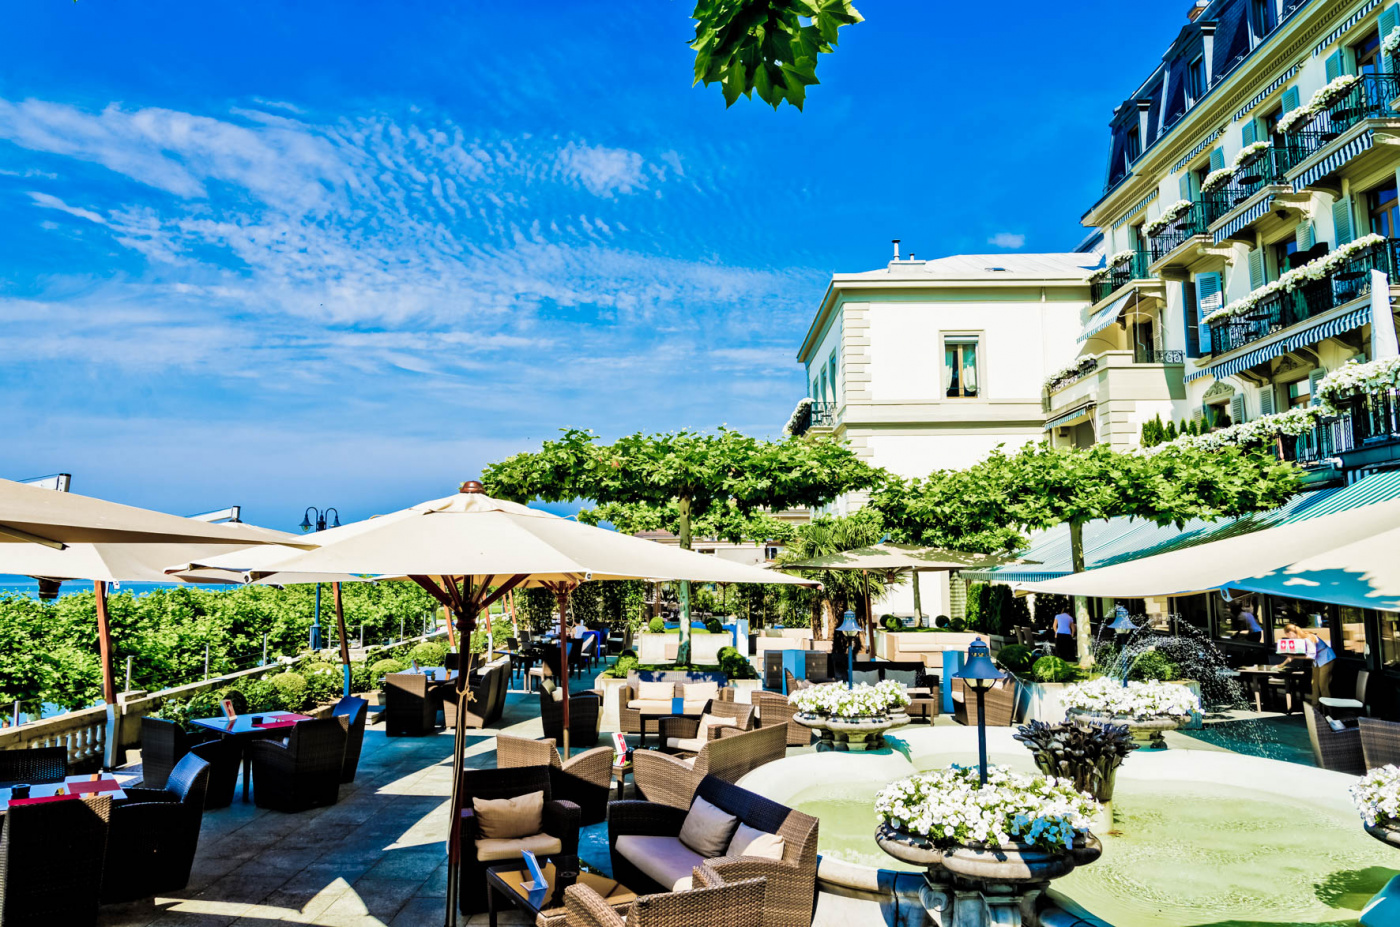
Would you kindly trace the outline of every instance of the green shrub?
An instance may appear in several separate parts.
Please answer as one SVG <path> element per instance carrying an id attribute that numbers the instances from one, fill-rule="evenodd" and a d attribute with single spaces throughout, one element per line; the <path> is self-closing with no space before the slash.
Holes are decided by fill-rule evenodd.
<path id="1" fill-rule="evenodd" d="M 1158 651 L 1146 651 L 1138 656 L 1133 662 L 1128 675 L 1129 679 L 1135 681 L 1170 681 L 1178 677 L 1178 667 Z"/>
<path id="2" fill-rule="evenodd" d="M 236 687 L 231 686 L 216 693 L 214 697 L 220 704 L 221 711 L 224 699 L 232 702 L 234 711 L 239 714 L 246 714 L 249 708 L 248 701 L 245 694 Z"/>
<path id="3" fill-rule="evenodd" d="M 307 684 L 307 697 L 310 702 L 318 704 L 335 699 L 343 692 L 344 678 L 342 665 L 329 663 L 322 661 L 312 661 L 303 665 L 302 672 Z"/>
<path id="4" fill-rule="evenodd" d="M 444 665 L 448 649 L 446 645 L 434 642 L 423 642 L 413 647 L 408 656 L 410 661 L 416 661 L 420 667 L 440 667 Z"/>
<path id="5" fill-rule="evenodd" d="M 351 686 L 353 692 L 366 692 L 376 687 L 371 675 L 370 668 L 366 661 L 351 661 Z"/>
<path id="6" fill-rule="evenodd" d="M 245 679 L 240 683 L 240 687 L 246 700 L 248 712 L 255 713 L 276 710 L 277 702 L 277 695 L 275 687 L 265 678 Z"/>
<path id="7" fill-rule="evenodd" d="M 757 673 L 750 661 L 746 658 L 735 648 L 731 646 L 720 648 L 717 654 L 720 669 L 731 679 L 748 679 L 757 678 Z"/>
<path id="8" fill-rule="evenodd" d="M 1077 666 L 1056 656 L 1045 655 L 1037 658 L 1031 668 L 1031 673 L 1036 681 L 1060 683 L 1074 681 L 1079 678 L 1080 674 Z"/>
<path id="9" fill-rule="evenodd" d="M 299 711 L 306 706 L 308 699 L 308 685 L 305 677 L 299 673 L 289 671 L 269 677 L 268 681 L 274 688 L 274 697 L 277 703 L 275 710 Z"/>
<path id="10" fill-rule="evenodd" d="M 724 629 L 723 624 L 719 618 L 711 617 L 705 620 L 705 624 L 706 630 L 713 634 L 723 633 Z"/>
<path id="11" fill-rule="evenodd" d="M 659 616 L 652 618 L 648 624 L 648 631 L 655 633 L 663 633 L 666 629 L 664 619 Z"/>
<path id="12" fill-rule="evenodd" d="M 394 659 L 383 659 L 370 666 L 368 673 L 371 688 L 382 686 L 385 675 L 402 672 L 406 668 L 404 663 Z"/>
<path id="13" fill-rule="evenodd" d="M 967 623 L 965 619 L 961 617 L 956 617 L 949 620 L 948 625 L 949 630 L 956 632 L 962 632 L 967 630 Z"/>
<path id="14" fill-rule="evenodd" d="M 634 655 L 624 654 L 619 656 L 615 662 L 604 674 L 612 678 L 626 678 L 631 670 L 635 670 L 639 663 L 638 658 Z"/>
<path id="15" fill-rule="evenodd" d="M 1036 661 L 1037 655 L 1031 648 L 1020 644 L 1011 644 L 1001 649 L 997 656 L 998 663 L 1009 672 L 1019 675 L 1024 674 L 1031 669 Z"/>
<path id="16" fill-rule="evenodd" d="M 891 631 L 897 631 L 902 629 L 903 625 L 901 620 L 897 617 L 893 615 L 886 615 L 881 618 L 881 623 L 884 628 Z"/>

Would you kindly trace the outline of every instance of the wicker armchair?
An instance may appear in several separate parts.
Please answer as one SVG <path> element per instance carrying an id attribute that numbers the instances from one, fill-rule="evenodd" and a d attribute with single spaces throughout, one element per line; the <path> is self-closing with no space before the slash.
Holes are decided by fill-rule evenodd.
<path id="1" fill-rule="evenodd" d="M 105 796 L 9 807 L 0 839 L 0 924 L 24 927 L 43 925 L 85 926 L 96 923 L 102 885 L 102 871 L 111 814 L 111 797 Z"/>
<path id="2" fill-rule="evenodd" d="M 135 788 L 126 790 L 127 798 L 113 803 L 102 884 L 103 904 L 128 901 L 186 888 L 197 847 L 211 765 L 193 754 L 188 754 L 175 766 L 164 789 Z"/>
<path id="3" fill-rule="evenodd" d="M 205 809 L 215 809 L 229 807 L 235 794 L 243 757 L 243 745 L 238 738 L 226 736 L 192 746 L 189 752 L 210 764 L 209 778 L 205 796 Z"/>
<path id="4" fill-rule="evenodd" d="M 332 713 L 332 717 L 342 717 L 346 719 L 347 738 L 340 782 L 349 783 L 354 781 L 362 748 L 367 716 L 367 701 L 360 698 L 347 696 L 340 699 Z"/>
<path id="5" fill-rule="evenodd" d="M 470 696 L 465 709 L 462 713 L 462 724 L 468 728 L 481 729 L 495 724 L 501 719 L 510 682 L 510 664 L 507 658 L 485 666 L 476 684 L 469 687 Z M 458 710 L 455 686 L 446 686 L 441 688 L 440 694 L 447 730 L 454 730 L 458 722 Z"/>
<path id="6" fill-rule="evenodd" d="M 663 717 L 658 723 L 660 747 L 663 752 L 692 756 L 700 749 L 695 740 L 699 735 L 702 719 L 678 716 Z M 731 719 L 734 723 L 731 728 L 740 731 L 753 730 L 755 712 L 752 705 L 726 700 L 715 699 L 706 703 L 702 713 Z M 720 737 L 721 726 L 709 726 L 707 730 L 707 740 L 713 741 Z"/>
<path id="7" fill-rule="evenodd" d="M 429 691 L 431 683 L 427 675 L 420 673 L 395 673 L 384 677 L 385 736 L 422 736 L 436 732 L 437 703 Z"/>
<path id="8" fill-rule="evenodd" d="M 302 721 L 293 726 L 287 741 L 267 739 L 253 741 L 247 747 L 253 770 L 254 796 L 257 806 L 287 812 L 295 812 L 337 803 L 347 740 L 346 727 L 341 718 L 328 718 L 321 720 Z"/>
<path id="9" fill-rule="evenodd" d="M 467 769 L 462 771 L 460 783 L 462 810 L 456 837 L 455 858 L 459 867 L 459 908 L 462 914 L 484 913 L 487 909 L 485 871 L 488 866 L 506 860 L 518 859 L 522 850 L 528 849 L 540 856 L 560 854 L 577 855 L 581 810 L 572 802 L 553 798 L 549 768 L 544 765 L 525 768 L 493 769 Z M 539 791 L 545 793 L 541 833 L 516 840 L 487 839 L 481 836 L 472 803 L 473 798 L 492 799 L 513 798 Z"/>
<path id="10" fill-rule="evenodd" d="M 184 756 L 188 754 L 193 746 L 202 741 L 187 733 L 174 721 L 145 716 L 141 718 L 141 745 L 142 787 L 149 789 L 163 789 L 171 772 Z"/>
<path id="11" fill-rule="evenodd" d="M 767 894 L 762 921 L 763 927 L 810 927 L 815 908 L 816 894 L 818 820 L 709 775 L 700 782 L 696 794 L 753 828 L 780 836 L 785 841 L 782 860 L 753 857 L 721 857 L 706 861 L 691 852 L 693 866 L 707 865 L 714 876 L 728 884 L 756 878 L 767 878 Z M 642 871 L 629 856 L 650 852 L 658 840 L 676 841 L 689 807 L 678 807 L 646 801 L 620 801 L 611 804 L 608 828 L 613 877 L 640 894 L 668 889 Z M 685 847 L 668 847 L 667 857 L 676 861 L 685 860 Z"/>
<path id="12" fill-rule="evenodd" d="M 1305 703 L 1303 707 L 1309 738 L 1317 765 L 1322 768 L 1357 775 L 1365 774 L 1367 765 L 1363 751 L 1362 731 L 1357 728 L 1346 728 L 1339 732 L 1332 729 L 1327 720 L 1311 703 Z"/>
<path id="13" fill-rule="evenodd" d="M 580 691 L 569 695 L 569 747 L 591 747 L 597 743 L 601 723 L 602 705 L 602 693 L 595 690 Z M 554 699 L 554 691 L 549 687 L 542 687 L 539 696 L 544 736 L 558 743 L 563 743 L 563 701 Z"/>
<path id="14" fill-rule="evenodd" d="M 986 727 L 1013 725 L 1017 698 L 1016 681 L 1013 677 L 999 681 L 983 693 L 983 707 Z M 976 693 L 969 688 L 964 680 L 958 679 L 955 691 L 955 720 L 962 724 L 975 726 L 977 722 Z"/>
<path id="15" fill-rule="evenodd" d="M 1386 765 L 1400 765 L 1400 723 L 1387 721 L 1362 716 L 1359 720 L 1360 743 L 1367 771 Z"/>
<path id="16" fill-rule="evenodd" d="M 795 721 L 796 710 L 790 703 L 788 697 L 779 693 L 763 691 L 755 691 L 751 696 L 757 711 L 759 727 L 787 726 L 787 746 L 808 746 L 811 742 L 813 730 Z"/>
<path id="17" fill-rule="evenodd" d="M 16 783 L 31 784 L 62 782 L 68 773 L 66 747 L 52 747 L 19 748 L 0 751 L 0 787 L 8 787 Z"/>
<path id="18" fill-rule="evenodd" d="M 684 759 L 656 751 L 637 750 L 633 755 L 633 776 L 636 789 L 649 800 L 681 808 L 688 808 L 701 781 L 708 777 L 734 783 L 754 769 L 785 756 L 787 734 L 785 728 L 771 727 L 745 731 L 718 727 L 719 738 L 710 741 L 692 758 Z"/>
<path id="19" fill-rule="evenodd" d="M 566 761 L 562 760 L 553 740 L 532 740 L 499 733 L 497 737 L 497 769 L 543 766 L 550 767 L 551 791 L 555 798 L 579 805 L 582 825 L 587 826 L 605 821 L 613 776 L 613 749 L 607 746 L 594 748 L 575 755 Z"/>
<path id="20" fill-rule="evenodd" d="M 592 889 L 585 885 L 573 885 L 564 892 L 564 927 L 761 927 L 766 898 L 766 879 L 752 879 L 725 883 L 710 867 L 703 866 L 695 868 L 694 881 L 697 887 L 682 892 L 666 892 L 638 897 L 632 904 L 625 919 Z M 705 879 L 715 879 L 715 884 L 707 883 Z"/>

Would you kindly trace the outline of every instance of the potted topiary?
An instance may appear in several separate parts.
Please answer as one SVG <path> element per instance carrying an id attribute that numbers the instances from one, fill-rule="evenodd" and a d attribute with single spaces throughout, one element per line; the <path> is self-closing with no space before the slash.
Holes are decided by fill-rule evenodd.
<path id="1" fill-rule="evenodd" d="M 1031 720 L 1013 736 L 1030 750 L 1039 769 L 1046 775 L 1069 780 L 1075 789 L 1093 798 L 1102 806 L 1103 821 L 1112 826 L 1111 804 L 1116 780 L 1116 771 L 1130 752 L 1139 748 L 1127 726 L 1074 721 L 1053 725 Z"/>

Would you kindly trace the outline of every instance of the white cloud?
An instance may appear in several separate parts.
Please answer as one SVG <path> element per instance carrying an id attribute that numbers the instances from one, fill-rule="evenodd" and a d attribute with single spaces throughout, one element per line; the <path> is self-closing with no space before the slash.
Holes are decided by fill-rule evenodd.
<path id="1" fill-rule="evenodd" d="M 38 206 L 57 210 L 101 225 L 106 225 L 107 221 L 100 215 L 90 210 L 70 206 L 57 197 L 46 193 L 32 191 L 28 194 Z"/>
<path id="2" fill-rule="evenodd" d="M 564 176 L 580 183 L 596 196 L 611 197 L 615 193 L 631 193 L 644 187 L 645 183 L 642 175 L 643 159 L 640 154 L 624 149 L 581 145 L 570 142 L 559 153 L 559 169 Z"/>
<path id="3" fill-rule="evenodd" d="M 1026 238 L 1025 234 L 1008 232 L 997 232 L 988 239 L 988 243 L 997 247 L 1011 249 L 1017 249 L 1022 248 L 1025 244 Z"/>

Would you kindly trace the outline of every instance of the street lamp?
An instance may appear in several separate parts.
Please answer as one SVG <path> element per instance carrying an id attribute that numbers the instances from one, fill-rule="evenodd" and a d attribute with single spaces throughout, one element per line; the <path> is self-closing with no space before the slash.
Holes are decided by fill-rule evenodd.
<path id="1" fill-rule="evenodd" d="M 847 610 L 844 614 L 842 623 L 836 630 L 847 637 L 846 650 L 847 654 L 848 670 L 847 676 L 848 690 L 853 688 L 853 664 L 854 642 L 859 633 L 860 629 L 853 610 Z"/>
<path id="2" fill-rule="evenodd" d="M 1137 626 L 1131 621 L 1126 607 L 1120 605 L 1116 607 L 1116 615 L 1115 620 L 1107 627 L 1118 634 L 1126 634 L 1131 632 L 1137 630 Z"/>
<path id="3" fill-rule="evenodd" d="M 998 681 L 1005 678 L 1005 674 L 998 670 L 990 658 L 989 647 L 978 637 L 970 645 L 964 666 L 953 677 L 961 679 L 976 692 L 980 781 L 983 786 L 987 781 L 986 737 L 985 729 L 984 698 L 985 691 L 990 688 Z"/>
<path id="4" fill-rule="evenodd" d="M 314 507 L 307 507 L 300 527 L 303 532 L 312 531 L 320 532 L 330 527 L 339 527 L 338 512 L 335 508 L 318 509 Z M 321 650 L 322 638 L 319 617 L 321 590 L 319 582 L 315 587 L 315 603 L 313 617 L 313 624 L 310 630 L 310 646 L 313 651 Z"/>

